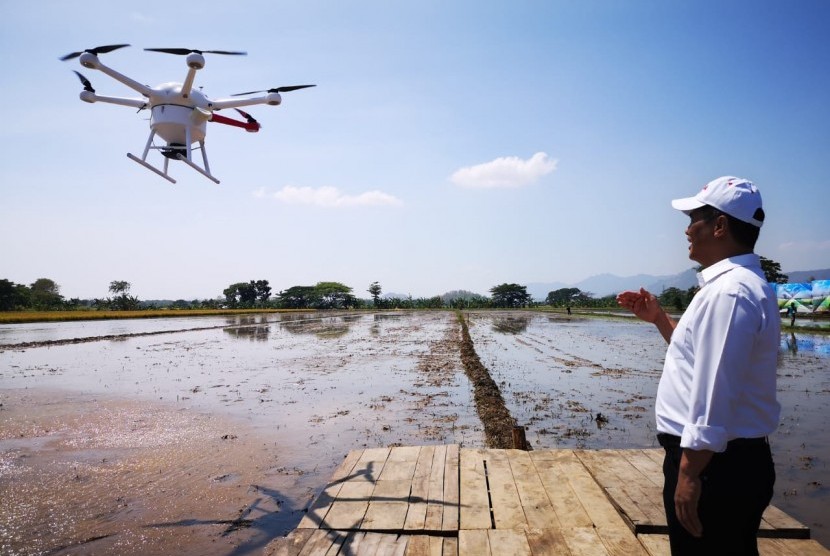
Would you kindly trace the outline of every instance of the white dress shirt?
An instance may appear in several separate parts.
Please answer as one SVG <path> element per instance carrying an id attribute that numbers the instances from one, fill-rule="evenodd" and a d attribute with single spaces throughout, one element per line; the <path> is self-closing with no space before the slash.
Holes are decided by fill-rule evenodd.
<path id="1" fill-rule="evenodd" d="M 766 281 L 757 254 L 748 254 L 722 260 L 701 271 L 698 276 L 701 287 L 677 324 L 670 341 L 656 399 L 657 431 L 681 437 L 681 447 L 699 450 L 725 451 L 728 441 L 737 438 L 753 438 L 766 436 L 775 431 L 779 423 L 780 406 L 776 399 L 776 379 L 777 355 L 780 342 L 780 320 L 775 293 Z"/>

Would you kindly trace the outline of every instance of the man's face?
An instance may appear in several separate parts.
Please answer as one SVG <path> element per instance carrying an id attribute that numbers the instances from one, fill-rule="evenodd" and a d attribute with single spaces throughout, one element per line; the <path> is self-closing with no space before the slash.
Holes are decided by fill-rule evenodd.
<path id="1" fill-rule="evenodd" d="M 689 243 L 689 258 L 699 263 L 705 267 L 718 261 L 713 260 L 713 248 L 715 245 L 715 236 L 714 232 L 717 219 L 721 214 L 717 209 L 707 206 L 694 210 L 689 214 L 690 222 L 685 232 Z"/>

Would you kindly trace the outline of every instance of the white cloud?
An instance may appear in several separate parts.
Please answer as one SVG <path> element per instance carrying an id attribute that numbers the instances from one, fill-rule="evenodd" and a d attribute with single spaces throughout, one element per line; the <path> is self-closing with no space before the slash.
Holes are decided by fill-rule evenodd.
<path id="1" fill-rule="evenodd" d="M 154 23 L 154 19 L 151 17 L 139 12 L 134 11 L 129 14 L 130 19 L 137 22 L 142 23 Z"/>
<path id="2" fill-rule="evenodd" d="M 516 188 L 533 183 L 543 176 L 552 172 L 556 169 L 558 161 L 550 159 L 546 153 L 538 152 L 526 161 L 516 157 L 501 157 L 489 162 L 473 166 L 462 168 L 453 173 L 450 179 L 457 186 L 472 188 Z"/>
<path id="3" fill-rule="evenodd" d="M 376 190 L 364 192 L 358 195 L 348 195 L 341 192 L 335 187 L 327 186 L 316 188 L 308 187 L 286 186 L 270 196 L 279 201 L 289 204 L 302 204 L 329 207 L 378 206 L 400 206 L 404 203 L 399 199 L 389 194 Z M 259 198 L 269 197 L 265 187 L 261 187 L 253 192 L 253 196 Z"/>

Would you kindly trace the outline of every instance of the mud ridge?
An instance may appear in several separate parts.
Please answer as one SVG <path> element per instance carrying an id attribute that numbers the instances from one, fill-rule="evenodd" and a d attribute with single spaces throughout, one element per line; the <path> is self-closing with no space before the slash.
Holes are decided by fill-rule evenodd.
<path id="1" fill-rule="evenodd" d="M 512 417 L 506 406 L 499 387 L 492 378 L 489 371 L 481 362 L 475 350 L 468 328 L 467 321 L 461 312 L 457 313 L 462 335 L 460 345 L 461 357 L 465 372 L 474 387 L 474 398 L 477 412 L 484 426 L 485 440 L 488 448 L 508 449 L 513 447 L 512 431 L 516 423 L 516 419 Z"/>

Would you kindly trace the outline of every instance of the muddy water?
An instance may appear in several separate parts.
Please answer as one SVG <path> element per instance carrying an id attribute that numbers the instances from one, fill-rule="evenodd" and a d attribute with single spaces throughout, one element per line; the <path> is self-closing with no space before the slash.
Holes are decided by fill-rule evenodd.
<path id="1" fill-rule="evenodd" d="M 346 315 L 282 315 L 88 323 L 0 326 L 0 417 L 0 554 L 88 553 L 156 554 L 256 554 L 267 542 L 291 529 L 347 451 L 358 447 L 442 443 L 483 446 L 484 438 L 458 354 L 458 325 L 453 312 Z M 653 401 L 665 347 L 655 330 L 636 322 L 570 318 L 520 313 L 471 313 L 469 329 L 479 356 L 501 388 L 505 400 L 535 448 L 574 446 L 592 448 L 653 446 Z M 830 403 L 830 371 L 821 336 L 783 337 L 779 382 L 784 412 L 781 428 L 773 439 L 779 477 L 774 503 L 813 527 L 815 537 L 829 546 L 826 512 L 830 482 L 827 416 Z M 35 347 L 7 347 L 25 342 L 41 342 Z"/>

